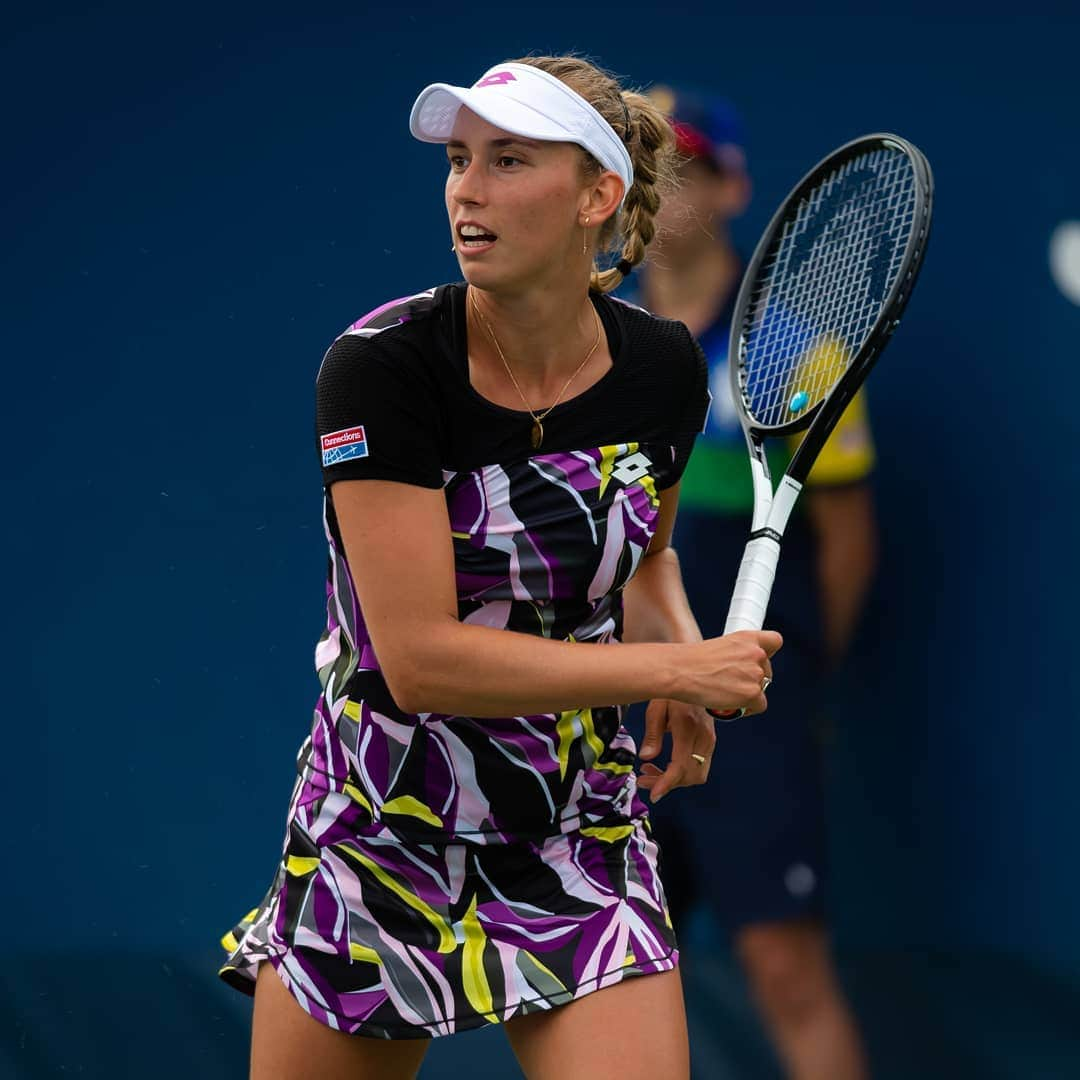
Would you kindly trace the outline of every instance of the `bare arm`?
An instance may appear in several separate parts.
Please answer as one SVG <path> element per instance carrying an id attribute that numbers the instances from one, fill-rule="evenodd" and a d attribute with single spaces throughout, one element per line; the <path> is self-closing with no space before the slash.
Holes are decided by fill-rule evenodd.
<path id="1" fill-rule="evenodd" d="M 624 642 L 700 642 L 702 637 L 684 589 L 677 555 L 671 543 L 679 496 L 679 485 L 660 492 L 661 508 L 654 536 L 638 570 L 624 590 Z"/>
<path id="2" fill-rule="evenodd" d="M 702 637 L 684 588 L 677 554 L 670 544 L 677 511 L 679 490 L 677 486 L 660 493 L 661 510 L 654 537 L 638 571 L 624 591 L 624 641 L 699 642 Z M 649 791 L 654 804 L 675 787 L 704 783 L 707 779 L 716 739 L 713 720 L 701 705 L 658 697 L 649 702 L 640 756 L 646 762 L 638 779 L 639 788 Z M 651 762 L 661 753 L 665 732 L 670 732 L 672 739 L 671 759 L 663 770 Z M 702 764 L 695 756 L 706 759 Z"/>
<path id="3" fill-rule="evenodd" d="M 747 705 L 756 712 L 765 706 L 759 688 L 771 654 L 779 645 L 778 634 L 747 633 L 698 644 L 633 644 L 608 647 L 555 641 L 532 635 L 461 623 L 458 619 L 450 529 L 443 492 L 379 479 L 337 482 L 332 489 L 335 510 L 367 626 L 386 681 L 399 706 L 409 712 L 441 712 L 483 717 L 529 714 L 656 697 L 673 697 L 722 709 Z"/>
<path id="4" fill-rule="evenodd" d="M 810 519 L 818 538 L 818 574 L 822 600 L 825 642 L 830 658 L 835 661 L 842 657 L 849 644 L 876 568 L 877 558 L 877 534 L 872 495 L 868 484 L 859 484 L 836 489 L 806 490 L 806 501 Z"/>

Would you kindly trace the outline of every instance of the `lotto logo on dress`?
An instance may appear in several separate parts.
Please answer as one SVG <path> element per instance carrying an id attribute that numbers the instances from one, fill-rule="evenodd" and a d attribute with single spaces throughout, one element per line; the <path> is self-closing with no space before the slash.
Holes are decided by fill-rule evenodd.
<path id="1" fill-rule="evenodd" d="M 362 424 L 324 435 L 321 437 L 322 463 L 324 467 L 346 461 L 368 456 L 365 431 Z"/>

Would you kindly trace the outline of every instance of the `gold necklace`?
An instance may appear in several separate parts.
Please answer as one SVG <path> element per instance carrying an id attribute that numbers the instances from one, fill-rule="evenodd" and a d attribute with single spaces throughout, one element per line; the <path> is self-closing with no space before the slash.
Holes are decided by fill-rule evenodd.
<path id="1" fill-rule="evenodd" d="M 596 323 L 596 339 L 578 368 L 568 378 L 551 406 L 539 413 L 533 411 L 529 404 L 508 363 L 490 323 L 480 310 L 474 292 L 470 289 L 469 296 L 472 307 L 492 341 L 512 383 L 533 420 L 531 435 L 531 444 L 534 449 L 540 449 L 544 436 L 543 421 L 559 403 L 571 383 L 583 369 L 597 349 L 600 343 L 602 327 L 598 313 L 593 306 L 593 312 Z"/>

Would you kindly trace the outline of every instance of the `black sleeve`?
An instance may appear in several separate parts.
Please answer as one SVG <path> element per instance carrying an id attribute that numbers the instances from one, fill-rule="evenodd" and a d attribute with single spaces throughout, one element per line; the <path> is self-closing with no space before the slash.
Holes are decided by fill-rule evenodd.
<path id="1" fill-rule="evenodd" d="M 696 436 L 704 430 L 711 399 L 709 388 L 708 364 L 702 348 L 686 330 L 687 347 L 691 352 L 691 362 L 688 366 L 690 375 L 682 409 L 675 415 L 672 430 L 672 443 L 675 447 L 675 459 L 667 481 L 671 487 L 680 480 L 690 456 Z"/>
<path id="2" fill-rule="evenodd" d="M 325 356 L 317 378 L 316 405 L 316 433 L 325 487 L 339 480 L 367 478 L 398 481 L 429 488 L 441 488 L 443 483 L 438 435 L 440 423 L 435 393 L 411 359 L 408 348 L 363 336 L 346 334 L 335 342 Z"/>

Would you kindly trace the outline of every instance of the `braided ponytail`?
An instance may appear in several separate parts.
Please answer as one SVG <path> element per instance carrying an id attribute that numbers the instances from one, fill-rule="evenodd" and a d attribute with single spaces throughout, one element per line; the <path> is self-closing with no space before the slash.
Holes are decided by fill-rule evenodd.
<path id="1" fill-rule="evenodd" d="M 599 247 L 600 252 L 618 253 L 618 263 L 606 270 L 593 269 L 589 287 L 602 292 L 612 292 L 646 256 L 646 250 L 656 233 L 655 219 L 663 193 L 676 185 L 675 174 L 676 151 L 674 134 L 664 114 L 648 96 L 632 91 L 623 91 L 615 78 L 584 59 L 569 56 L 553 57 L 524 57 L 512 62 L 537 67 L 565 83 L 596 109 L 626 145 L 634 168 L 634 181 L 626 196 L 621 212 L 608 219 L 600 230 Z M 583 149 L 586 170 L 599 174 L 602 166 Z"/>

